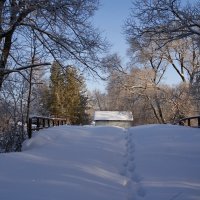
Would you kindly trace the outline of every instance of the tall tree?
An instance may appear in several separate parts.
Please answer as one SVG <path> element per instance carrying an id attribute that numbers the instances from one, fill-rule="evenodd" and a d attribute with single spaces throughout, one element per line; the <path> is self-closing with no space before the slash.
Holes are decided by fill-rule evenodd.
<path id="1" fill-rule="evenodd" d="M 64 93 L 64 81 L 62 73 L 62 69 L 59 63 L 58 62 L 54 62 L 51 67 L 51 69 L 50 74 L 51 72 L 50 79 L 50 97 L 49 106 L 51 114 L 55 116 L 55 117 L 62 116 L 62 110 L 63 100 L 62 100 Z"/>
<path id="2" fill-rule="evenodd" d="M 65 117 L 69 118 L 70 122 L 73 124 L 77 124 L 86 123 L 87 119 L 87 117 L 85 111 L 87 107 L 87 101 L 86 90 L 83 77 L 77 70 L 76 68 L 72 66 L 67 66 L 64 70 L 62 67 L 59 63 L 55 62 L 54 63 L 51 68 L 50 85 L 50 102 L 49 100 L 50 112 L 51 114 L 57 117 Z"/>
<path id="3" fill-rule="evenodd" d="M 200 0 L 184 3 L 184 1 L 176 0 L 135 0 L 133 3 L 133 8 L 131 11 L 130 17 L 128 19 L 125 27 L 128 40 L 132 40 L 139 39 L 143 45 L 148 45 L 150 41 L 156 41 L 159 46 L 162 46 L 174 40 L 178 40 L 184 38 L 193 37 L 199 45 L 200 31 Z"/>
<path id="4" fill-rule="evenodd" d="M 61 58 L 67 60 L 75 60 L 79 65 L 79 67 L 87 68 L 94 72 L 97 65 L 99 53 L 105 50 L 106 45 L 100 35 L 98 30 L 93 27 L 90 21 L 90 18 L 98 7 L 98 0 L 54 0 L 26 0 L 28 1 L 20 0 L 1 0 L 0 3 L 0 90 L 5 77 L 12 72 L 18 72 L 21 70 L 32 67 L 46 65 L 51 65 L 46 59 L 57 59 Z M 26 35 L 27 32 L 31 32 L 34 30 L 36 38 L 44 52 L 48 53 L 48 56 L 42 57 L 43 58 L 40 63 L 35 64 L 29 63 L 26 55 L 27 47 L 27 43 L 29 39 Z"/>
<path id="5" fill-rule="evenodd" d="M 79 113 L 81 110 L 81 87 L 82 81 L 77 72 L 75 68 L 71 66 L 68 66 L 65 72 L 66 78 L 66 84 L 64 89 L 65 91 L 65 100 L 64 104 L 65 110 L 65 115 L 67 115 L 70 117 L 70 121 L 74 124 L 77 123 L 79 117 Z"/>

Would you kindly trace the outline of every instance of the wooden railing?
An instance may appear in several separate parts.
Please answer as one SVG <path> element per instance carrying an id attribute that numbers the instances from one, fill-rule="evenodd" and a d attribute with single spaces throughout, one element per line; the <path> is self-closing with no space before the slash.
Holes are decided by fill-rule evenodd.
<path id="1" fill-rule="evenodd" d="M 40 129 L 56 126 L 63 125 L 67 123 L 67 120 L 62 118 L 52 118 L 46 117 L 34 116 L 29 118 L 27 133 L 28 131 L 28 137 L 31 138 L 32 136 L 32 132 L 35 131 L 39 131 Z"/>
<path id="2" fill-rule="evenodd" d="M 192 116 L 194 117 L 189 117 L 181 119 L 177 122 L 179 123 L 177 124 L 185 126 L 186 125 L 187 126 L 200 128 L 200 116 Z"/>

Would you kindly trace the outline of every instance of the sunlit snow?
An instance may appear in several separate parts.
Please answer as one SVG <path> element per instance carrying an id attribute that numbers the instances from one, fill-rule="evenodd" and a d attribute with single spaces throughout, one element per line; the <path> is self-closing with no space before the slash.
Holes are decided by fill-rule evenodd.
<path id="1" fill-rule="evenodd" d="M 55 127 L 35 132 L 32 139 L 25 141 L 23 145 L 23 152 L 15 153 L 0 154 L 0 199 L 5 200 L 12 200 L 16 199 L 23 200 L 96 200 L 138 200 L 142 199 L 147 200 L 200 200 L 200 129 L 169 125 L 147 125 L 126 129 L 115 127 L 101 127 L 65 126 Z"/>

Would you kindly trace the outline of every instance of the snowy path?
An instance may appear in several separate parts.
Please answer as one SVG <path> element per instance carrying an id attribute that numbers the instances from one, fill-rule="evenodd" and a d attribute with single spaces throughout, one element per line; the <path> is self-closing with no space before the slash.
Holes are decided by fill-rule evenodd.
<path id="1" fill-rule="evenodd" d="M 185 127 L 181 127 L 170 125 L 149 125 L 147 126 L 142 126 L 131 128 L 127 133 L 125 138 L 127 147 L 124 161 L 124 167 L 121 174 L 127 177 L 127 183 L 126 185 L 128 189 L 127 200 L 138 200 L 142 199 L 147 200 L 200 200 L 200 130 Z"/>
<path id="2" fill-rule="evenodd" d="M 126 178 L 125 188 L 126 186 L 127 188 L 127 200 L 136 200 L 138 196 L 139 197 L 144 197 L 146 194 L 146 192 L 141 183 L 141 179 L 139 175 L 136 173 L 136 169 L 135 150 L 135 145 L 133 135 L 130 130 L 128 131 L 127 131 L 125 136 L 126 144 L 125 142 L 126 148 L 126 150 L 124 154 L 124 160 L 123 167 L 120 174 L 125 176 Z"/>
<path id="3" fill-rule="evenodd" d="M 115 127 L 87 127 L 63 126 L 42 130 L 31 139 L 26 141 L 23 146 L 24 152 L 18 153 L 0 154 L 0 199 L 5 200 L 11 200 L 15 199 L 26 200 L 83 200 L 186 200 L 200 200 L 200 129 L 196 129 L 167 125 L 146 125 L 132 128 L 128 130 Z"/>

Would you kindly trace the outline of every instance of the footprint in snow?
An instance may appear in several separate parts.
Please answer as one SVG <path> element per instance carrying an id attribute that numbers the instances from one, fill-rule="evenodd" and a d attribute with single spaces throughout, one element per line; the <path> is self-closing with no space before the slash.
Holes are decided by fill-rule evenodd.
<path id="1" fill-rule="evenodd" d="M 131 161 L 134 161 L 135 158 L 134 155 L 129 155 L 128 159 Z"/>
<path id="2" fill-rule="evenodd" d="M 131 162 L 128 167 L 129 172 L 133 172 L 135 170 L 136 166 L 135 164 Z"/>
<path id="3" fill-rule="evenodd" d="M 126 158 L 128 157 L 128 153 L 127 152 L 123 154 L 123 157 Z"/>
<path id="4" fill-rule="evenodd" d="M 126 168 L 122 168 L 119 172 L 120 175 L 125 176 L 126 176 Z"/>
<path id="5" fill-rule="evenodd" d="M 128 160 L 126 160 L 125 162 L 124 160 L 123 166 L 126 167 L 128 166 Z"/>
<path id="6" fill-rule="evenodd" d="M 133 181 L 136 183 L 140 183 L 142 179 L 143 178 L 136 173 L 135 173 L 131 175 L 132 182 Z"/>
<path id="7" fill-rule="evenodd" d="M 137 191 L 137 195 L 141 197 L 144 197 L 146 194 L 146 192 L 144 188 L 140 185 L 139 184 Z"/>
<path id="8" fill-rule="evenodd" d="M 135 146 L 136 145 L 132 144 L 128 146 L 128 152 L 131 153 L 135 152 Z"/>

